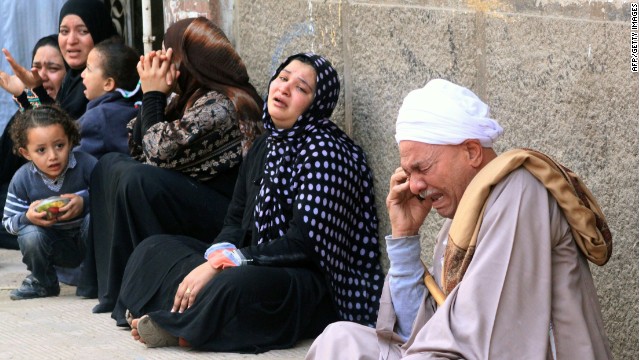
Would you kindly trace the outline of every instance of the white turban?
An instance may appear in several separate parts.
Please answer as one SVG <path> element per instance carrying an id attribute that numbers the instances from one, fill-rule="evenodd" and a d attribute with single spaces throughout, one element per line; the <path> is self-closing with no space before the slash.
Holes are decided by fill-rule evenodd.
<path id="1" fill-rule="evenodd" d="M 413 90 L 405 98 L 399 112 L 396 125 L 396 141 L 409 140 L 437 145 L 457 145 L 468 139 L 478 139 L 483 147 L 492 147 L 493 143 L 503 132 L 502 127 L 494 120 L 488 117 L 489 107 L 484 103 L 470 90 L 442 79 L 435 79 L 428 82 L 424 88 Z"/>

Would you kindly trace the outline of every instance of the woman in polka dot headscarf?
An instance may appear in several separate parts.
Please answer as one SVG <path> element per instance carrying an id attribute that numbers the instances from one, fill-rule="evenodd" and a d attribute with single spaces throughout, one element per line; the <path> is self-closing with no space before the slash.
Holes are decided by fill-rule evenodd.
<path id="1" fill-rule="evenodd" d="M 374 203 L 371 173 L 362 150 L 329 119 L 338 101 L 340 86 L 336 71 L 326 59 L 314 54 L 298 54 L 288 58 L 276 71 L 270 82 L 263 118 L 267 133 L 255 141 L 242 166 L 223 229 L 209 249 L 203 249 L 199 242 L 187 237 L 165 235 L 149 238 L 136 248 L 127 267 L 118 306 L 129 309 L 133 336 L 148 346 L 184 345 L 202 350 L 263 352 L 271 349 L 291 347 L 300 339 L 318 335 L 328 323 L 339 320 L 347 320 L 374 326 L 383 279 L 379 258 L 376 209 Z M 167 292 L 176 296 L 168 299 Z"/>

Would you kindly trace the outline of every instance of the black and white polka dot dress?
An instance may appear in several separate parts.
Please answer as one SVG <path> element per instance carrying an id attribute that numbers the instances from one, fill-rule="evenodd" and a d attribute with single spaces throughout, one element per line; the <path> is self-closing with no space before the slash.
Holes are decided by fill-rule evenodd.
<path id="1" fill-rule="evenodd" d="M 374 200 L 372 176 L 363 151 L 342 131 L 329 118 L 338 101 L 340 86 L 337 73 L 330 63 L 322 57 L 314 54 L 298 54 L 287 59 L 277 70 L 271 80 L 296 56 L 304 56 L 312 62 L 317 74 L 317 88 L 313 103 L 290 129 L 275 129 L 265 105 L 264 120 L 266 129 L 270 132 L 266 162 L 260 192 L 254 214 L 260 242 L 272 241 L 283 237 L 293 223 L 312 245 L 315 260 L 323 271 L 332 291 L 333 298 L 342 319 L 373 326 L 376 320 L 379 298 L 383 282 L 383 275 L 379 259 L 380 255 L 377 230 L 378 222 Z"/>

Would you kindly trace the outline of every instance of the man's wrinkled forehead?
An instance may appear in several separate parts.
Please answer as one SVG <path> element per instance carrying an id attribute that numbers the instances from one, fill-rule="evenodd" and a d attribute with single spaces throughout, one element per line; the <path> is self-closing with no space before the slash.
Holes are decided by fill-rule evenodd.
<path id="1" fill-rule="evenodd" d="M 399 150 L 401 165 L 405 170 L 415 170 L 423 168 L 437 161 L 446 146 L 444 145 L 438 145 L 423 143 L 416 141 L 401 141 L 399 144 Z"/>

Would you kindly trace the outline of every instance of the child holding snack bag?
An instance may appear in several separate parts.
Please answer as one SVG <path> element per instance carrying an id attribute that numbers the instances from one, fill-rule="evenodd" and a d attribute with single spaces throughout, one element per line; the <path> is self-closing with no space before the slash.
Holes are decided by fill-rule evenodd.
<path id="1" fill-rule="evenodd" d="M 11 137 L 14 143 L 14 152 L 18 153 L 28 160 L 15 174 L 10 183 L 3 215 L 2 223 L 8 232 L 18 235 L 18 243 L 23 256 L 23 260 L 31 274 L 25 278 L 19 288 L 11 291 L 10 296 L 13 300 L 36 298 L 59 295 L 60 289 L 54 265 L 65 267 L 77 267 L 84 258 L 85 241 L 89 222 L 89 181 L 91 172 L 97 161 L 94 157 L 83 152 L 72 152 L 71 149 L 78 144 L 80 137 L 78 128 L 74 120 L 56 105 L 43 105 L 20 114 L 10 129 Z"/>

